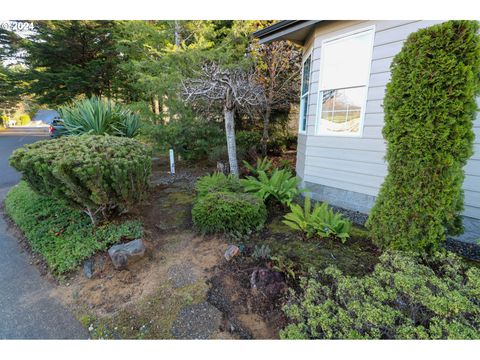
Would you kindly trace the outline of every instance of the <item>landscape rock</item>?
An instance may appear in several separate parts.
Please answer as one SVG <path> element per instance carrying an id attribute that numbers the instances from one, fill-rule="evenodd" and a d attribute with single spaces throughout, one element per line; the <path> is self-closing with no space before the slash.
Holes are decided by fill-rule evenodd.
<path id="1" fill-rule="evenodd" d="M 83 265 L 83 271 L 86 278 L 91 279 L 93 275 L 93 261 L 90 259 L 89 259 L 85 261 Z"/>
<path id="2" fill-rule="evenodd" d="M 285 293 L 287 289 L 285 278 L 283 274 L 266 268 L 259 268 L 254 271 L 251 276 L 250 281 L 252 289 L 254 293 L 259 292 L 266 296 L 267 298 L 272 300 Z"/>
<path id="3" fill-rule="evenodd" d="M 240 250 L 237 246 L 233 245 L 229 245 L 227 249 L 224 254 L 224 256 L 227 261 L 229 261 L 234 257 L 240 254 Z"/>
<path id="4" fill-rule="evenodd" d="M 115 268 L 119 270 L 127 268 L 129 264 L 131 264 L 141 258 L 145 255 L 145 247 L 144 243 L 142 239 L 137 239 L 123 244 L 113 245 L 108 251 L 109 255 Z"/>

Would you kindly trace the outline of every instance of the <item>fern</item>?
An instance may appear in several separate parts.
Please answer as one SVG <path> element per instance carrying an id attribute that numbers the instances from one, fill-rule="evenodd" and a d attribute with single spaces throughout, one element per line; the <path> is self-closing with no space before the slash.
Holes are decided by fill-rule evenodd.
<path id="1" fill-rule="evenodd" d="M 268 173 L 271 171 L 272 167 L 272 162 L 270 159 L 269 161 L 267 157 L 262 158 L 264 159 L 258 158 L 257 158 L 255 166 L 253 166 L 249 163 L 245 161 L 243 161 L 243 163 L 246 169 L 254 176 L 258 176 L 258 173 L 261 171 Z"/>
<path id="2" fill-rule="evenodd" d="M 311 213 L 311 202 L 310 197 L 306 197 L 304 203 L 304 208 L 297 204 L 291 204 L 290 208 L 291 212 L 285 215 L 284 218 L 283 223 L 295 230 L 302 231 L 307 237 L 311 237 L 316 234 L 316 230 L 312 224 L 313 224 L 318 216 L 319 208 L 317 203 Z"/>
<path id="3" fill-rule="evenodd" d="M 249 192 L 260 198 L 264 201 L 266 201 L 273 198 L 282 204 L 290 206 L 294 198 L 306 189 L 299 189 L 298 186 L 301 180 L 295 176 L 290 171 L 274 169 L 270 176 L 264 171 L 258 171 L 258 178 L 251 176 L 249 176 L 245 179 L 240 180 L 246 192 Z"/>
<path id="4" fill-rule="evenodd" d="M 298 230 L 302 232 L 309 238 L 315 235 L 322 237 L 335 237 L 344 242 L 348 239 L 351 228 L 351 222 L 343 218 L 343 217 L 340 213 L 336 213 L 331 209 L 329 208 L 327 202 L 320 205 L 316 203 L 312 210 L 311 205 L 311 199 L 307 196 L 305 199 L 303 208 L 297 204 L 290 205 L 291 212 L 285 215 L 284 218 L 283 223 L 295 230 Z"/>

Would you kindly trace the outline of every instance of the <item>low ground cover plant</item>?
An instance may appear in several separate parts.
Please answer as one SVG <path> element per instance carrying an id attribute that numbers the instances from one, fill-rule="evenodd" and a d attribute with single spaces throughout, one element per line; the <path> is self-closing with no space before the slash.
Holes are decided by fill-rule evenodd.
<path id="1" fill-rule="evenodd" d="M 116 136 L 127 137 L 132 137 L 136 136 L 140 128 L 140 118 L 138 114 L 130 110 L 124 106 L 111 100 L 98 97 L 91 97 L 91 98 L 75 101 L 70 104 L 60 108 L 59 111 L 66 129 L 70 135 L 80 135 L 84 134 L 99 135 L 103 135 L 107 134 Z"/>
<path id="2" fill-rule="evenodd" d="M 327 203 L 322 203 L 321 205 L 317 202 L 312 209 L 310 197 L 307 196 L 304 201 L 304 205 L 303 207 L 297 204 L 291 204 L 290 206 L 291 212 L 287 213 L 284 217 L 283 223 L 293 229 L 301 231 L 305 234 L 307 238 L 315 235 L 321 237 L 334 237 L 340 239 L 343 243 L 348 239 L 350 230 L 352 226 L 351 222 L 346 219 L 339 213 L 330 208 Z"/>
<path id="3" fill-rule="evenodd" d="M 133 139 L 110 136 L 88 135 L 63 137 L 53 140 L 40 141 L 15 150 L 10 159 L 10 164 L 23 174 L 23 179 L 28 182 L 32 189 L 43 195 L 54 197 L 66 203 L 87 213 L 94 224 L 107 218 L 112 214 L 126 211 L 144 199 L 148 193 L 151 170 L 151 153 L 147 147 Z"/>
<path id="4" fill-rule="evenodd" d="M 251 231 L 259 230 L 263 227 L 267 217 L 267 211 L 263 202 L 259 199 L 249 194 L 228 192 L 214 192 L 198 198 L 197 199 L 192 209 L 192 218 L 197 229 L 204 233 L 247 233 Z"/>
<path id="5" fill-rule="evenodd" d="M 98 251 L 106 250 L 109 245 L 122 241 L 141 237 L 143 233 L 143 228 L 141 223 L 137 221 L 127 221 L 120 223 L 107 223 L 94 228 L 86 214 L 78 210 L 70 208 L 60 201 L 39 195 L 30 188 L 26 182 L 22 182 L 11 189 L 6 198 L 5 203 L 6 212 L 19 227 L 34 252 L 41 255 L 53 273 L 59 275 L 72 270 Z"/>
<path id="6" fill-rule="evenodd" d="M 291 299 L 284 309 L 286 314 L 293 322 L 280 332 L 283 339 L 480 339 L 480 269 L 468 265 L 454 254 L 437 254 L 427 259 L 422 259 L 399 252 L 387 252 L 380 257 L 380 262 L 372 273 L 363 277 L 345 276 L 336 267 L 329 267 L 302 279 L 300 284 L 301 292 L 291 291 Z"/>
<path id="7" fill-rule="evenodd" d="M 239 180 L 234 176 L 230 174 L 228 175 L 218 172 L 213 173 L 202 177 L 196 182 L 195 186 L 198 196 L 204 196 L 210 193 L 215 192 L 237 192 L 241 191 L 241 186 Z"/>
<path id="8" fill-rule="evenodd" d="M 289 206 L 296 196 L 300 195 L 306 189 L 299 189 L 300 179 L 292 174 L 289 170 L 281 169 L 283 170 L 275 169 L 269 174 L 262 170 L 257 172 L 257 177 L 252 176 L 248 176 L 240 181 L 246 191 L 260 198 L 265 202 L 274 200 L 285 206 Z"/>

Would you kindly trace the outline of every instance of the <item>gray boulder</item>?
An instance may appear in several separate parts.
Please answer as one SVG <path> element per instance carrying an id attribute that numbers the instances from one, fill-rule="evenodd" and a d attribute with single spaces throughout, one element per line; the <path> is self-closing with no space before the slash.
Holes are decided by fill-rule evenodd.
<path id="1" fill-rule="evenodd" d="M 85 261 L 83 265 L 83 271 L 86 278 L 91 279 L 93 275 L 93 263 L 92 259 L 89 259 Z"/>
<path id="2" fill-rule="evenodd" d="M 145 247 L 144 243 L 142 239 L 137 239 L 123 244 L 113 245 L 108 251 L 109 255 L 115 268 L 119 270 L 127 268 L 129 264 L 131 264 L 141 258 L 145 255 Z"/>

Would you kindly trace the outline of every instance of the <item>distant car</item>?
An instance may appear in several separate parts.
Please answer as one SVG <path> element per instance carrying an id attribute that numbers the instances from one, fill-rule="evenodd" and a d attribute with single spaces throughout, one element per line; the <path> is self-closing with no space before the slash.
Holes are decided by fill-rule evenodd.
<path id="1" fill-rule="evenodd" d="M 51 138 L 57 138 L 62 136 L 66 133 L 66 129 L 62 120 L 62 119 L 55 117 L 52 121 L 49 127 L 49 133 Z"/>

